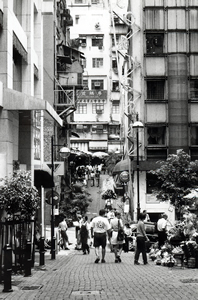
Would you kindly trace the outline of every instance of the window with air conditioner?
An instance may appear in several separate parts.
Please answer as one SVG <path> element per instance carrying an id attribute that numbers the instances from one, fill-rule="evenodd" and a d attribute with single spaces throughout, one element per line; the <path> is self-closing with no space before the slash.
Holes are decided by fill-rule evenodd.
<path id="1" fill-rule="evenodd" d="M 87 39 L 85 38 L 80 38 L 80 46 L 82 47 L 86 47 L 87 43 Z"/>
<path id="2" fill-rule="evenodd" d="M 104 85 L 103 80 L 92 80 L 91 83 L 91 89 L 99 89 L 103 90 L 104 89 Z"/>
<path id="3" fill-rule="evenodd" d="M 161 54 L 163 53 L 164 35 L 163 33 L 156 34 L 154 33 L 147 33 L 146 36 L 146 50 L 147 54 Z"/>
<path id="4" fill-rule="evenodd" d="M 96 103 L 92 104 L 92 113 L 95 114 L 100 114 L 104 113 L 104 104 L 99 103 Z"/>

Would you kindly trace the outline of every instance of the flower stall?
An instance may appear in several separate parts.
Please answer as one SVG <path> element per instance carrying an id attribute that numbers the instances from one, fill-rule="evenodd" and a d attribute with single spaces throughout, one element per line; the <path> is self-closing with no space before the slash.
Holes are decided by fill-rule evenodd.
<path id="1" fill-rule="evenodd" d="M 174 226 L 171 227 L 167 233 L 167 241 L 161 249 L 158 248 L 158 243 L 153 244 L 149 253 L 150 259 L 154 261 L 158 265 L 166 266 L 170 267 L 177 266 L 192 268 L 198 268 L 198 219 L 196 215 L 189 212 L 186 212 L 183 216 L 183 220 L 175 222 Z"/>

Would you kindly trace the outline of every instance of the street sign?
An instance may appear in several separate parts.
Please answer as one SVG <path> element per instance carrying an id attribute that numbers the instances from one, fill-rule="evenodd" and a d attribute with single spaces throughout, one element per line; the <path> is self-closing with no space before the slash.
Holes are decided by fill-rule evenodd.
<path id="1" fill-rule="evenodd" d="M 46 194 L 46 202 L 51 205 L 52 205 L 52 191 L 48 191 Z M 55 204 L 56 206 L 59 202 L 59 194 L 55 191 L 53 191 L 54 206 Z"/>
<path id="2" fill-rule="evenodd" d="M 124 183 L 128 182 L 129 180 L 129 172 L 128 171 L 124 171 L 120 173 L 120 181 Z"/>
<path id="3" fill-rule="evenodd" d="M 62 176 L 60 175 L 64 175 L 64 162 L 62 161 L 58 161 L 54 162 L 54 173 L 55 177 L 57 175 Z M 43 170 L 48 171 L 51 175 L 52 166 L 51 162 L 44 162 L 43 166 Z"/>

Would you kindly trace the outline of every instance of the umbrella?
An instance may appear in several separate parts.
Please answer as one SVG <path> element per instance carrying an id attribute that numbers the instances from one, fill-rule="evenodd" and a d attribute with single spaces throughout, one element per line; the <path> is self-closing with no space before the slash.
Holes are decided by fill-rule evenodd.
<path id="1" fill-rule="evenodd" d="M 124 159 L 126 160 L 122 160 L 116 164 L 114 168 L 112 174 L 113 172 L 113 175 L 120 173 L 124 171 L 129 171 L 129 163 L 128 159 Z"/>
<path id="2" fill-rule="evenodd" d="M 103 157 L 110 155 L 108 153 L 99 151 L 94 153 L 93 152 L 92 157 L 104 158 Z"/>

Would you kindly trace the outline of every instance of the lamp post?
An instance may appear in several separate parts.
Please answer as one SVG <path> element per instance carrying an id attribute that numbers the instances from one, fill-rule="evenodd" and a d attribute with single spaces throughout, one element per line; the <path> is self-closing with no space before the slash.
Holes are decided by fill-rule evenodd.
<path id="1" fill-rule="evenodd" d="M 140 192 L 139 175 L 139 129 L 144 127 L 142 122 L 138 121 L 136 121 L 132 126 L 135 130 L 136 128 L 136 134 L 137 150 L 137 219 L 138 219 L 140 212 Z"/>
<path id="2" fill-rule="evenodd" d="M 52 203 L 51 220 L 51 259 L 55 259 L 55 241 L 56 239 L 54 235 L 54 215 L 54 187 L 52 187 L 51 195 L 52 197 Z M 53 150 L 55 146 L 61 146 L 59 145 L 55 145 L 53 139 L 53 135 L 51 138 L 51 161 L 52 179 L 54 184 L 54 152 Z M 62 158 L 68 158 L 70 154 L 70 149 L 64 146 L 64 147 L 61 148 L 59 152 Z"/>

